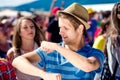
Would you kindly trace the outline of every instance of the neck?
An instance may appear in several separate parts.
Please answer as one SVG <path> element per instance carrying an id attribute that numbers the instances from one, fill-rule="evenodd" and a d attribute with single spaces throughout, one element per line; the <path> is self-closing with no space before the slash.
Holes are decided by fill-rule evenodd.
<path id="1" fill-rule="evenodd" d="M 74 43 L 69 45 L 65 45 L 65 47 L 73 51 L 76 51 L 80 49 L 85 45 L 84 40 L 81 40 L 81 41 L 77 43 L 77 42 Z"/>
<path id="2" fill-rule="evenodd" d="M 35 42 L 32 40 L 26 40 L 28 41 L 24 40 L 23 39 L 21 49 L 30 51 L 33 50 L 34 50 L 34 46 Z"/>

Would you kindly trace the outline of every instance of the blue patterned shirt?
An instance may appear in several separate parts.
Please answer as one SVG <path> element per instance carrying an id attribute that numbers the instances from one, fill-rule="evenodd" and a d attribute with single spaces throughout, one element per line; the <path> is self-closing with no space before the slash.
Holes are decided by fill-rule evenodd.
<path id="1" fill-rule="evenodd" d="M 97 58 L 100 62 L 100 67 L 96 70 L 89 72 L 85 72 L 80 69 L 79 69 L 73 65 L 64 57 L 58 52 L 56 51 L 54 51 L 49 54 L 47 54 L 39 48 L 36 50 L 35 50 L 41 58 L 42 60 L 40 65 L 42 66 L 46 66 L 46 70 L 47 72 L 56 73 L 60 73 L 62 76 L 62 80 L 93 80 L 95 75 L 95 73 L 97 73 L 101 72 L 102 68 L 102 66 L 104 58 L 104 54 L 100 51 L 96 49 L 89 47 L 91 46 L 85 45 L 84 47 L 77 51 L 76 52 L 81 55 L 86 57 L 90 57 L 93 56 Z M 69 56 L 69 53 L 68 54 Z"/>

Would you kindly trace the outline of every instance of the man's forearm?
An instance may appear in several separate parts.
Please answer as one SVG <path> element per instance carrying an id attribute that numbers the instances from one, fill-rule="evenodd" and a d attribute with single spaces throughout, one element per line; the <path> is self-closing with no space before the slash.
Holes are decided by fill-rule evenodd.
<path id="1" fill-rule="evenodd" d="M 12 65 L 17 69 L 24 73 L 35 76 L 43 78 L 43 76 L 44 76 L 46 72 L 41 69 L 40 69 L 37 67 L 31 64 L 28 60 L 21 56 L 18 57 L 13 60 L 13 61 Z"/>
<path id="2" fill-rule="evenodd" d="M 99 62 L 97 61 L 95 57 L 87 58 L 81 55 L 77 54 L 77 53 L 72 51 L 68 49 L 63 48 L 65 47 L 58 46 L 57 45 L 56 50 L 62 55 L 75 66 L 80 69 L 81 69 L 86 72 L 91 72 L 89 71 L 96 70 L 98 67 L 99 69 Z M 95 64 L 95 62 L 96 62 L 96 63 Z M 78 63 L 79 63 L 79 64 L 78 65 Z"/>

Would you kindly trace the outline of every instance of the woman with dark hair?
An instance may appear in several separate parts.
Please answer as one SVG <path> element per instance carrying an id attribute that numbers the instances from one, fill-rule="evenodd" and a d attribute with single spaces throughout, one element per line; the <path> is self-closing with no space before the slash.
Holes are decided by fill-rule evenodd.
<path id="1" fill-rule="evenodd" d="M 14 58 L 23 54 L 27 52 L 30 52 L 38 48 L 39 47 L 42 40 L 45 40 L 44 36 L 41 30 L 42 29 L 39 29 L 35 22 L 31 19 L 26 17 L 22 17 L 18 20 L 17 24 L 14 29 L 13 42 L 13 48 L 10 49 L 7 54 L 7 59 L 11 62 L 12 62 Z M 16 73 L 18 80 L 40 80 L 40 78 L 36 77 L 21 73 L 19 70 L 16 70 Z M 37 65 L 36 63 L 35 65 Z"/>
<path id="2" fill-rule="evenodd" d="M 106 45 L 107 52 L 108 58 L 108 62 L 110 70 L 112 74 L 115 74 L 116 78 L 116 80 L 120 80 L 120 3 L 116 3 L 113 7 L 111 14 L 111 22 L 110 31 L 109 29 L 108 37 Z M 116 71 L 116 75 L 115 73 Z"/>

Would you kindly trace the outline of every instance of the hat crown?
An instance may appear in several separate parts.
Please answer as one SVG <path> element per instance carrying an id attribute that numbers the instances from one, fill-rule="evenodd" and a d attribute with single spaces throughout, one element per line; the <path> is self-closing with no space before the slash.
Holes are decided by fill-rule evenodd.
<path id="1" fill-rule="evenodd" d="M 88 9 L 86 9 L 77 3 L 74 3 L 68 7 L 64 10 L 66 12 L 74 15 L 78 17 L 79 18 L 80 18 L 86 22 L 88 21 L 88 15 L 89 17 L 87 10 Z"/>
<path id="2" fill-rule="evenodd" d="M 74 17 L 82 23 L 86 28 L 87 29 L 89 29 L 90 25 L 87 23 L 88 21 L 89 16 L 86 8 L 85 8 L 77 3 L 74 3 L 72 4 L 62 11 L 59 11 L 58 14 L 63 13 L 68 14 Z"/>

